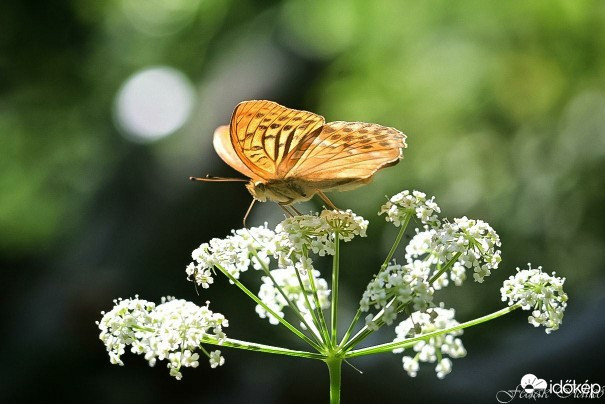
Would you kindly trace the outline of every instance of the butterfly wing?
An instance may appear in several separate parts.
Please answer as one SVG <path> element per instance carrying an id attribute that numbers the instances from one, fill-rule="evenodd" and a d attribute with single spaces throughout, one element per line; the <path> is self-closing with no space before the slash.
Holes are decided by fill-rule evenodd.
<path id="1" fill-rule="evenodd" d="M 257 100 L 241 102 L 235 109 L 230 123 L 230 133 L 232 148 L 241 162 L 252 172 L 257 176 L 266 180 L 283 178 L 291 167 L 289 156 L 293 155 L 293 151 L 305 146 L 300 143 L 310 144 L 308 140 L 317 136 L 326 121 L 322 116 L 309 112 L 286 108 L 272 101 Z"/>
<path id="2" fill-rule="evenodd" d="M 401 132 L 393 128 L 370 123 L 337 121 L 325 124 L 318 135 L 306 139 L 306 143 L 301 143 L 297 149 L 291 152 L 291 167 L 285 178 L 299 179 L 309 183 L 318 183 L 318 189 L 326 189 L 354 182 L 361 183 L 368 182 L 375 173 L 382 168 L 396 164 L 402 157 L 402 149 L 408 146 L 405 142 L 406 136 Z"/>
<path id="3" fill-rule="evenodd" d="M 231 140 L 229 125 L 224 125 L 217 128 L 214 133 L 213 140 L 213 145 L 217 153 L 222 160 L 234 169 L 246 176 L 256 181 L 261 179 L 258 175 L 247 167 L 242 161 L 234 149 Z"/>

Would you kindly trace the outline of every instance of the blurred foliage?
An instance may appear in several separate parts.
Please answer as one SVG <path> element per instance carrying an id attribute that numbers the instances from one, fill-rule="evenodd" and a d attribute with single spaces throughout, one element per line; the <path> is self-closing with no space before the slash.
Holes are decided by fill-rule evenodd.
<path id="1" fill-rule="evenodd" d="M 503 238 L 503 273 L 496 273 L 482 289 L 474 285 L 448 291 L 447 298 L 464 319 L 498 306 L 497 287 L 513 268 L 530 261 L 566 276 L 572 306 L 595 308 L 603 291 L 605 178 L 605 3 L 596 1 L 553 0 L 493 2 L 318 0 L 291 0 L 283 2 L 196 0 L 115 0 L 95 2 L 21 0 L 0 4 L 0 261 L 12 287 L 3 302 L 23 309 L 10 314 L 9 329 L 32 328 L 32 336 L 23 339 L 14 331 L 7 334 L 10 349 L 5 358 L 19 366 L 1 377 L 15 382 L 0 389 L 10 397 L 30 384 L 66 384 L 48 371 L 81 369 L 75 377 L 81 387 L 59 393 L 66 398 L 97 391 L 97 399 L 154 401 L 180 390 L 183 399 L 236 403 L 242 394 L 256 394 L 259 402 L 284 402 L 292 391 L 249 369 L 262 366 L 267 375 L 277 375 L 289 361 L 258 362 L 252 354 L 227 352 L 227 370 L 189 372 L 180 386 L 164 380 L 165 373 L 135 365 L 132 371 L 109 367 L 92 323 L 113 297 L 140 294 L 151 300 L 170 293 L 196 300 L 196 294 L 185 280 L 183 268 L 194 246 L 239 226 L 250 197 L 238 184 L 189 184 L 188 175 L 233 175 L 211 150 L 211 133 L 216 126 L 227 122 L 235 104 L 243 99 L 266 98 L 324 115 L 329 120 L 369 121 L 397 127 L 409 136 L 404 161 L 378 174 L 372 184 L 354 191 L 332 195 L 337 205 L 353 209 L 371 220 L 370 237 L 342 259 L 351 269 L 343 274 L 343 295 L 353 306 L 371 273 L 390 245 L 394 233 L 374 215 L 385 196 L 412 187 L 436 196 L 447 217 L 466 215 L 487 220 Z M 127 79 L 143 68 L 162 65 L 180 70 L 196 85 L 196 107 L 183 128 L 157 142 L 131 143 L 114 123 L 114 98 Z M 461 379 L 484 383 L 477 368 L 500 378 L 483 389 L 483 400 L 493 399 L 494 388 L 511 388 L 529 368 L 514 368 L 515 355 L 489 369 L 477 364 L 517 329 L 527 328 L 521 315 L 493 326 L 503 333 L 489 342 L 468 337 L 478 356 L 459 361 L 442 393 L 428 391 L 416 399 L 445 399 L 447 391 L 461 394 Z M 404 390 L 434 384 L 430 370 L 415 380 L 404 379 L 398 360 L 388 357 L 366 361 L 364 378 L 345 373 L 344 400 L 370 399 L 371 383 L 380 383 L 377 366 L 389 366 L 400 387 L 386 386 L 378 396 L 396 403 Z M 214 308 L 232 318 L 232 334 L 244 338 L 252 327 L 263 342 L 276 343 L 273 329 L 239 307 L 248 304 L 232 291 L 209 291 Z M 591 333 L 565 334 L 566 326 L 591 330 L 586 316 L 574 323 L 573 312 L 560 337 L 523 333 L 538 348 L 545 340 L 558 347 Z M 295 371 L 307 384 L 316 383 L 318 392 L 302 392 L 299 400 L 323 399 L 326 381 L 307 363 Z M 281 212 L 268 203 L 254 212 L 253 223 L 278 222 Z M 196 391 L 198 376 L 215 380 L 215 390 Z M 534 360 L 544 372 L 554 369 L 546 351 Z M 587 372 L 551 374 L 553 378 L 590 378 Z M 254 388 L 259 379 L 271 388 Z"/>

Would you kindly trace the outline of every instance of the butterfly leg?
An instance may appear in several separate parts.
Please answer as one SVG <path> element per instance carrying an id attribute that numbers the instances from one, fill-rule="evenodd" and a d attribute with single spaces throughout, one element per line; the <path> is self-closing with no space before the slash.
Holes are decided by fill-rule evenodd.
<path id="1" fill-rule="evenodd" d="M 251 211 L 253 206 L 256 201 L 257 200 L 253 198 L 251 203 L 248 208 L 243 219 L 243 224 L 244 228 L 247 228 L 246 223 L 246 221 Z"/>
<path id="2" fill-rule="evenodd" d="M 321 190 L 317 190 L 317 193 L 322 200 L 326 203 L 327 207 L 334 210 L 342 210 L 338 208 L 331 202 L 331 201 Z"/>
<path id="3" fill-rule="evenodd" d="M 290 207 L 297 215 L 302 216 L 302 213 L 296 209 L 293 205 L 289 205 L 289 209 Z"/>
<path id="4" fill-rule="evenodd" d="M 286 204 L 283 204 L 278 202 L 278 204 L 286 213 L 289 217 L 293 217 L 296 215 L 289 210 L 288 209 Z"/>

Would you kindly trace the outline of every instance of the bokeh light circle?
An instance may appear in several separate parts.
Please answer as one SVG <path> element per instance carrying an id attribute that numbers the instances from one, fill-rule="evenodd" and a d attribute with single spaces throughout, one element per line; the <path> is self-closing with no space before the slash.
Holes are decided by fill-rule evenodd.
<path id="1" fill-rule="evenodd" d="M 116 120 L 119 127 L 126 136 L 131 140 L 142 142 L 154 141 L 169 135 L 182 127 L 189 117 L 193 108 L 195 94 L 193 86 L 186 76 L 176 69 L 164 66 L 158 66 L 139 71 L 127 79 L 116 96 L 114 110 Z"/>

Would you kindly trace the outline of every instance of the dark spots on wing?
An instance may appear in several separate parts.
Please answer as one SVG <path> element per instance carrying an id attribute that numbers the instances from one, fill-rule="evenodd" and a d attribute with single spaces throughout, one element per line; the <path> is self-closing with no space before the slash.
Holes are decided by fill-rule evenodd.
<path id="1" fill-rule="evenodd" d="M 263 138 L 268 139 L 272 139 L 276 138 L 276 135 L 270 134 L 271 135 L 267 135 Z"/>
<path id="2" fill-rule="evenodd" d="M 341 138 L 342 136 L 343 135 L 336 134 L 334 135 L 332 135 L 331 138 L 333 140 L 337 140 Z"/>
<path id="3" fill-rule="evenodd" d="M 265 115 L 264 113 L 260 113 L 260 112 L 256 114 L 257 119 L 258 118 L 261 118 L 265 116 Z"/>
<path id="4" fill-rule="evenodd" d="M 380 136 L 376 136 L 376 140 L 383 140 L 389 137 L 389 135 L 378 135 Z"/>
<path id="5" fill-rule="evenodd" d="M 390 146 L 390 143 L 387 141 L 383 141 L 378 144 L 381 146 L 385 146 L 383 147 Z"/>
<path id="6" fill-rule="evenodd" d="M 364 145 L 366 146 L 362 146 L 361 149 L 370 149 L 374 147 L 371 145 Z"/>
<path id="7" fill-rule="evenodd" d="M 264 117 L 263 122 L 268 122 L 272 120 L 271 118 L 265 118 Z"/>
<path id="8" fill-rule="evenodd" d="M 343 141 L 347 142 L 351 141 L 354 137 L 355 136 L 349 135 L 345 137 L 344 136 Z"/>
<path id="9" fill-rule="evenodd" d="M 278 119 L 278 121 L 283 121 L 287 119 L 287 116 L 280 116 Z"/>
<path id="10" fill-rule="evenodd" d="M 303 124 L 298 127 L 300 129 L 306 129 L 308 126 L 308 124 Z"/>
<path id="11" fill-rule="evenodd" d="M 360 128 L 359 133 L 362 134 L 368 133 L 368 130 L 366 129 L 361 129 Z"/>
<path id="12" fill-rule="evenodd" d="M 264 131 L 268 129 L 268 126 L 264 125 L 259 125 L 258 127 L 259 129 Z"/>
<path id="13" fill-rule="evenodd" d="M 323 132 L 330 133 L 335 132 L 333 131 L 337 130 L 329 126 L 325 126 L 322 130 Z"/>
<path id="14" fill-rule="evenodd" d="M 251 149 L 251 150 L 256 151 L 258 151 L 262 149 L 262 146 L 253 146 Z"/>
<path id="15" fill-rule="evenodd" d="M 349 133 L 353 131 L 353 129 L 348 127 L 346 127 L 342 130 L 345 132 Z"/>
<path id="16" fill-rule="evenodd" d="M 314 119 L 312 118 L 306 120 L 302 123 L 309 124 L 311 123 L 314 122 Z"/>
<path id="17" fill-rule="evenodd" d="M 292 118 L 292 121 L 298 121 L 302 119 L 301 117 L 297 116 L 296 116 Z"/>
<path id="18" fill-rule="evenodd" d="M 359 142 L 359 143 L 364 144 L 369 143 L 372 139 L 366 136 L 363 136 Z"/>
<path id="19" fill-rule="evenodd" d="M 288 131 L 288 130 L 292 129 L 292 125 L 285 125 L 284 128 L 284 130 Z"/>
<path id="20" fill-rule="evenodd" d="M 271 130 L 272 129 L 275 129 L 281 126 L 279 125 L 281 124 L 274 123 L 270 125 Z"/>

